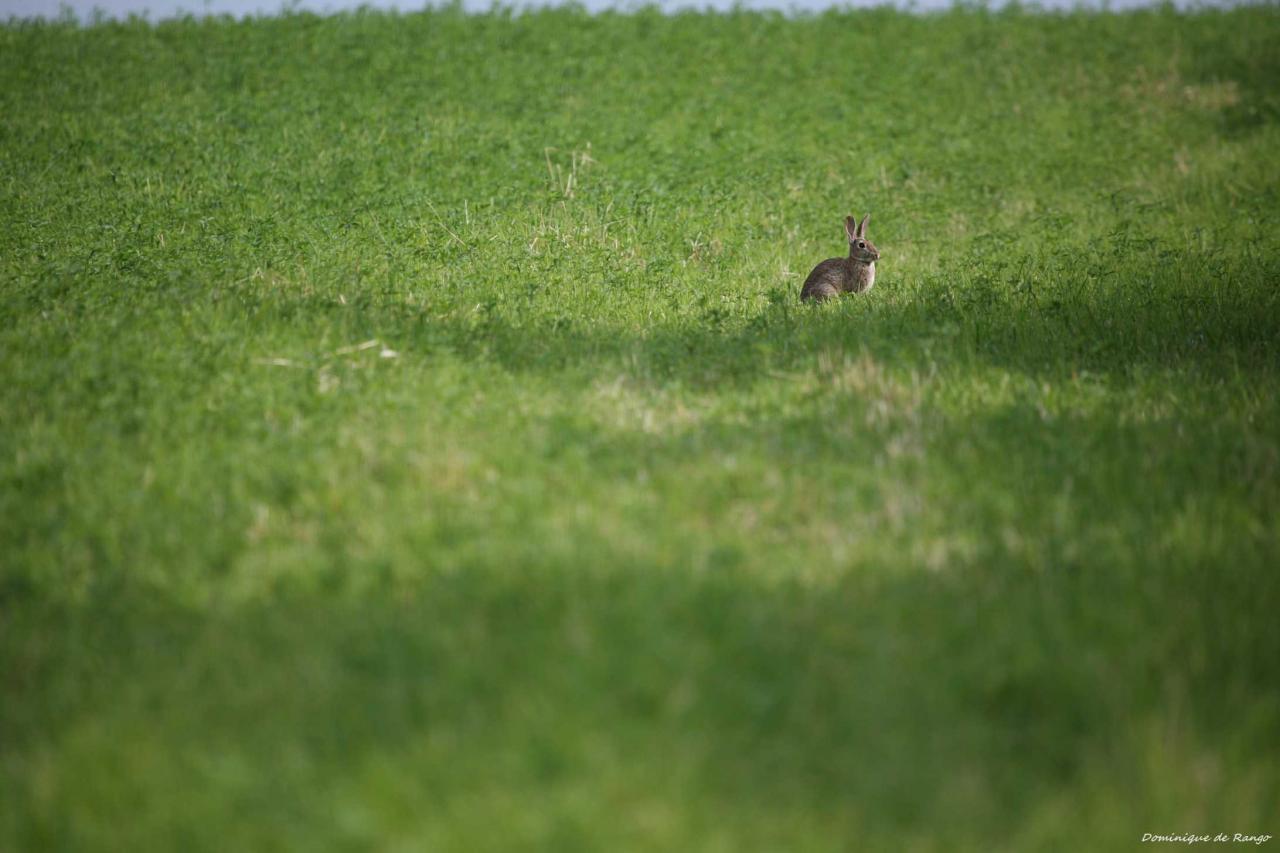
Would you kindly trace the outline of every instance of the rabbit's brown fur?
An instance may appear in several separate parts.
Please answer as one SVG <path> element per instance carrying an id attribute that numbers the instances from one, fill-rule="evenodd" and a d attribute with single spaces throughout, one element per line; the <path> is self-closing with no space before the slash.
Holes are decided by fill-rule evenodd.
<path id="1" fill-rule="evenodd" d="M 824 260 L 814 268 L 804 282 L 800 299 L 820 301 L 845 293 L 864 293 L 873 287 L 875 279 L 875 263 L 880 257 L 878 250 L 866 237 L 866 230 L 869 219 L 869 213 L 856 226 L 852 217 L 846 217 L 845 228 L 850 247 L 849 257 Z"/>

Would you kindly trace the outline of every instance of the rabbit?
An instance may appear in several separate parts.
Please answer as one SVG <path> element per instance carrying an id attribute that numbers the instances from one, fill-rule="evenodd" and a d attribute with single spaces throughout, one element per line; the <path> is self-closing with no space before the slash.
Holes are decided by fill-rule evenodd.
<path id="1" fill-rule="evenodd" d="M 870 214 L 868 212 L 855 228 L 854 217 L 845 217 L 845 229 L 850 247 L 848 258 L 832 258 L 819 263 L 806 278 L 801 291 L 801 299 L 820 301 L 845 293 L 865 293 L 873 287 L 875 279 L 875 263 L 880 257 L 878 250 L 865 236 Z"/>

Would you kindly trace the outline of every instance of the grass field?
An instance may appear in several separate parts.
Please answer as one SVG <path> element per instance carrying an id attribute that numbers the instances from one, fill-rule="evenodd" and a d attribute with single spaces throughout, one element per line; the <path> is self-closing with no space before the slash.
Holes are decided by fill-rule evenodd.
<path id="1" fill-rule="evenodd" d="M 1280 52 L 1280 6 L 1222 12 L 1041 15 L 973 9 L 919 17 L 884 10 L 793 18 L 769 14 L 415 13 L 0 28 L 0 850 L 1125 850 L 1147 833 L 1280 833 Z M 841 217 L 866 212 L 883 258 L 873 292 L 817 307 L 796 298 L 809 267 L 844 250 Z"/>

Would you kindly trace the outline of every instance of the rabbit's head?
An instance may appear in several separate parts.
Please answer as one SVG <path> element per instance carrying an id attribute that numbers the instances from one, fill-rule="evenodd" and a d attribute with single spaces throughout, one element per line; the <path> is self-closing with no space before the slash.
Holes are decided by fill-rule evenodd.
<path id="1" fill-rule="evenodd" d="M 868 212 L 859 223 L 855 224 L 853 217 L 846 217 L 845 228 L 850 246 L 850 258 L 863 263 L 870 263 L 876 261 L 880 258 L 880 252 L 866 236 L 866 231 L 870 216 Z"/>

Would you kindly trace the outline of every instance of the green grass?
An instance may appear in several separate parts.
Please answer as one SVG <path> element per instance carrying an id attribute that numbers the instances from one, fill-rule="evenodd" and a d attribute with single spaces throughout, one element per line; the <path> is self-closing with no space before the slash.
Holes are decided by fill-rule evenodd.
<path id="1" fill-rule="evenodd" d="M 1038 15 L 971 10 L 916 17 L 883 10 L 788 19 L 774 14 L 422 14 L 0 26 L 0 850 L 1103 850 L 1136 848 L 1143 833 L 1275 833 L 1280 789 L 1280 69 L 1280 8 L 1270 5 L 1225 12 Z M 873 292 L 815 308 L 796 299 L 807 269 L 843 249 L 841 217 L 867 211 L 883 259 Z"/>

